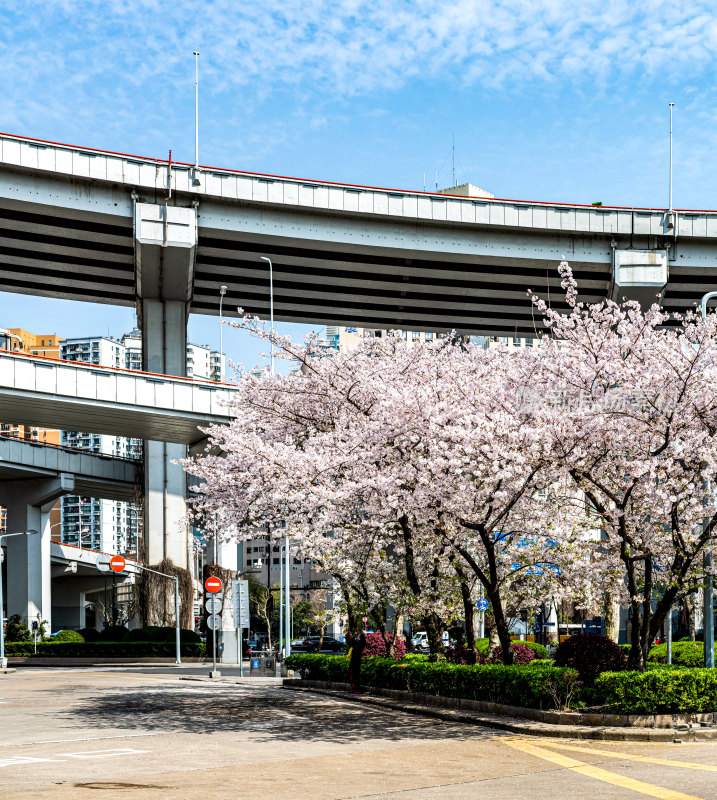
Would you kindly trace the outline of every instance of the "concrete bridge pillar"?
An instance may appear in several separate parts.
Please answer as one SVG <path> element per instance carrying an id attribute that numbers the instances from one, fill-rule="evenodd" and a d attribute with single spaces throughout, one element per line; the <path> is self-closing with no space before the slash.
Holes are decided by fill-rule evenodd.
<path id="1" fill-rule="evenodd" d="M 7 510 L 7 532 L 37 531 L 31 535 L 10 537 L 4 540 L 7 548 L 7 616 L 17 614 L 30 626 L 33 620 L 46 621 L 46 630 L 50 633 L 52 624 L 51 603 L 51 544 L 50 511 L 60 496 L 74 491 L 74 476 L 61 474 L 58 478 L 17 482 L 6 482 L 0 485 L 0 502 Z"/>
<path id="2" fill-rule="evenodd" d="M 186 377 L 186 329 L 192 291 L 194 262 L 196 247 L 196 207 L 184 208 L 163 204 L 135 202 L 135 260 L 138 319 L 142 330 L 143 350 L 143 369 L 148 372 Z M 187 481 L 182 467 L 171 462 L 186 457 L 186 446 L 145 440 L 145 480 L 144 557 L 148 563 L 157 563 L 167 557 L 178 567 L 187 568 L 189 561 L 189 531 L 183 519 L 186 512 Z"/>

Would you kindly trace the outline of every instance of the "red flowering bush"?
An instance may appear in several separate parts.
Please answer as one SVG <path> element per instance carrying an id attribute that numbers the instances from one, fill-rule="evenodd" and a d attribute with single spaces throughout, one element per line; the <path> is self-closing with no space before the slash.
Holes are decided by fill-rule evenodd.
<path id="1" fill-rule="evenodd" d="M 363 651 L 362 657 L 365 658 L 378 656 L 379 657 L 387 657 L 386 645 L 380 632 L 375 632 L 366 634 L 366 645 Z M 405 654 L 406 650 L 405 646 L 405 642 L 402 638 L 397 638 L 395 646 L 395 658 L 399 661 Z M 393 639 L 393 634 L 387 634 L 386 637 L 390 643 Z"/>
<path id="2" fill-rule="evenodd" d="M 524 643 L 520 642 L 515 642 L 511 644 L 510 649 L 513 654 L 513 663 L 517 665 L 523 665 L 528 664 L 537 658 L 536 651 Z M 502 648 L 498 647 L 494 652 L 492 660 L 495 663 L 502 663 Z"/>
<path id="3" fill-rule="evenodd" d="M 571 636 L 560 644 L 555 653 L 555 664 L 559 667 L 569 667 L 578 671 L 582 681 L 591 685 L 602 672 L 613 672 L 624 670 L 626 666 L 626 658 L 620 647 L 608 637 L 597 634 L 579 633 Z"/>
<path id="4" fill-rule="evenodd" d="M 471 664 L 475 663 L 479 664 L 486 663 L 485 658 L 479 651 L 475 655 L 475 660 L 473 660 L 473 653 L 468 647 L 463 644 L 457 644 L 451 647 L 445 649 L 445 658 L 447 662 L 458 664 Z"/>

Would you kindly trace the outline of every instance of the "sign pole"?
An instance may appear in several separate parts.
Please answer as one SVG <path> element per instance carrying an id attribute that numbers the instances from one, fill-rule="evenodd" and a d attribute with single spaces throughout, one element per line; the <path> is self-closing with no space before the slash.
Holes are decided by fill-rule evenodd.
<path id="1" fill-rule="evenodd" d="M 239 613 L 239 617 L 238 621 L 239 625 L 237 629 L 238 637 L 238 644 L 237 648 L 240 670 L 240 677 L 243 677 L 243 664 L 242 641 L 243 636 L 242 619 L 242 600 L 241 583 L 239 583 L 238 601 Z"/>
<path id="2" fill-rule="evenodd" d="M 180 630 L 179 601 L 179 585 L 178 576 L 174 576 L 175 606 L 175 635 L 176 657 L 176 664 L 181 666 Z"/>
<path id="3" fill-rule="evenodd" d="M 212 630 L 212 645 L 213 667 L 210 677 L 215 678 L 220 676 L 217 670 L 217 666 L 216 655 L 217 651 L 216 632 L 218 628 L 221 628 L 221 613 L 217 623 L 214 619 L 215 613 L 212 609 L 212 613 L 207 620 L 208 624 L 207 627 Z M 206 592 L 213 595 L 219 593 L 223 588 L 223 584 L 222 580 L 215 576 L 211 576 L 205 580 L 204 584 Z"/>

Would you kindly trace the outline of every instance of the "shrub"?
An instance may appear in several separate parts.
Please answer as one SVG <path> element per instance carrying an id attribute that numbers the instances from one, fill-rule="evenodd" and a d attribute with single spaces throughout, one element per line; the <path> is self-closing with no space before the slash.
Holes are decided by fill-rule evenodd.
<path id="1" fill-rule="evenodd" d="M 406 653 L 403 658 L 403 661 L 421 661 L 425 662 L 428 661 L 428 655 L 421 653 Z"/>
<path id="2" fill-rule="evenodd" d="M 84 637 L 79 633 L 75 631 L 67 629 L 68 630 L 63 630 L 57 633 L 50 641 L 54 643 L 70 642 L 71 643 L 84 643 L 85 641 Z"/>
<path id="3" fill-rule="evenodd" d="M 99 637 L 99 632 L 94 628 L 81 628 L 78 632 L 83 638 L 85 642 L 93 642 L 98 641 Z"/>
<path id="4" fill-rule="evenodd" d="M 122 642 L 129 631 L 125 625 L 118 625 L 116 626 L 108 626 L 99 632 L 97 642 Z"/>
<path id="5" fill-rule="evenodd" d="M 688 641 L 673 642 L 672 647 L 672 661 L 674 665 L 689 667 L 704 667 L 704 646 L 702 642 L 687 640 Z M 648 655 L 648 661 L 667 664 L 667 644 L 663 643 L 652 648 Z M 717 654 L 717 645 L 714 652 Z"/>
<path id="6" fill-rule="evenodd" d="M 513 642 L 513 644 L 519 644 L 527 646 L 533 650 L 538 658 L 545 658 L 549 657 L 548 649 L 544 646 L 537 643 L 525 641 Z M 487 654 L 489 643 L 489 639 L 485 638 L 480 639 L 476 639 L 476 648 L 482 655 L 487 656 Z"/>
<path id="7" fill-rule="evenodd" d="M 28 627 L 21 619 L 20 615 L 15 614 L 9 617 L 6 625 L 5 636 L 6 641 L 11 642 L 16 642 L 31 641 L 32 635 Z"/>
<path id="8" fill-rule="evenodd" d="M 537 707 L 552 707 L 555 702 L 546 688 L 551 682 L 559 685 L 564 682 L 562 676 L 572 671 L 558 668 L 549 663 L 540 668 L 527 668 L 520 666 L 451 664 L 445 661 L 432 662 L 413 659 L 397 662 L 391 659 L 371 658 L 363 661 L 361 666 L 362 682 L 370 687 L 402 690 L 427 694 L 486 701 L 518 706 Z M 287 667 L 298 671 L 302 678 L 309 680 L 344 682 L 348 681 L 348 661 L 345 657 L 314 654 L 294 654 L 286 660 Z"/>
<path id="9" fill-rule="evenodd" d="M 159 626 L 146 626 L 140 628 L 129 630 L 122 641 L 129 642 L 140 642 L 159 641 L 159 631 L 164 630 Z"/>
<path id="10" fill-rule="evenodd" d="M 521 642 L 521 643 L 533 650 L 537 658 L 541 659 L 545 659 L 549 658 L 549 651 L 545 646 L 538 643 L 525 641 L 527 642 Z"/>
<path id="11" fill-rule="evenodd" d="M 590 686 L 601 673 L 624 670 L 626 665 L 626 658 L 620 647 L 609 638 L 598 634 L 592 634 L 578 633 L 563 641 L 557 649 L 554 661 L 557 667 L 569 667 L 577 670 L 582 681 Z"/>
<path id="12" fill-rule="evenodd" d="M 452 647 L 447 648 L 445 652 L 445 658 L 447 662 L 459 664 L 485 663 L 485 657 L 479 650 L 475 655 L 475 661 L 472 652 L 466 645 L 461 644 L 457 644 Z"/>
<path id="13" fill-rule="evenodd" d="M 534 649 L 528 646 L 528 643 L 522 642 L 513 642 L 509 648 L 513 654 L 513 663 L 517 665 L 525 665 L 530 663 L 536 659 L 536 653 Z M 492 660 L 493 663 L 502 663 L 502 648 L 498 647 L 495 651 Z"/>
<path id="14" fill-rule="evenodd" d="M 383 657 L 387 656 L 385 642 L 380 632 L 366 634 L 366 644 L 362 656 L 363 658 L 378 657 Z M 395 646 L 396 659 L 399 660 L 405 655 L 405 641 L 399 637 L 396 641 Z M 393 634 L 387 634 L 388 641 L 393 641 Z"/>
<path id="15" fill-rule="evenodd" d="M 128 632 L 123 640 L 125 642 L 161 642 L 174 643 L 176 627 L 146 626 L 142 628 L 133 629 Z M 180 642 L 185 643 L 200 642 L 202 638 L 191 629 L 180 629 Z"/>
<path id="16" fill-rule="evenodd" d="M 600 702 L 613 711 L 626 714 L 657 713 L 701 713 L 717 711 L 717 675 L 713 669 L 649 669 L 645 672 L 605 672 L 595 680 L 595 690 Z"/>

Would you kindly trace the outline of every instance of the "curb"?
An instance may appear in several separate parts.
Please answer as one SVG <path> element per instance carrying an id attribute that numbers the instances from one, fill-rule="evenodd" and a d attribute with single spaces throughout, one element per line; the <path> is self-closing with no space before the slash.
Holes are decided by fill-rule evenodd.
<path id="1" fill-rule="evenodd" d="M 215 684 L 221 683 L 226 684 L 245 685 L 257 687 L 274 687 L 281 688 L 283 685 L 283 679 L 279 677 L 269 677 L 265 676 L 257 677 L 223 677 L 215 678 L 203 676 L 194 676 L 188 675 L 186 676 L 180 676 L 178 680 L 201 682 Z"/>
<path id="2" fill-rule="evenodd" d="M 412 702 L 401 702 L 373 694 L 353 695 L 348 693 L 349 685 L 343 690 L 304 685 L 295 679 L 284 681 L 283 689 L 311 694 L 318 694 L 343 700 L 442 720 L 448 722 L 456 722 L 482 726 L 517 734 L 543 737 L 584 740 L 627 741 L 678 743 L 700 741 L 717 741 L 717 728 L 687 727 L 678 729 L 564 725 L 523 721 L 519 719 L 497 715 L 472 713 L 462 710 L 442 709 Z"/>

